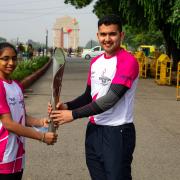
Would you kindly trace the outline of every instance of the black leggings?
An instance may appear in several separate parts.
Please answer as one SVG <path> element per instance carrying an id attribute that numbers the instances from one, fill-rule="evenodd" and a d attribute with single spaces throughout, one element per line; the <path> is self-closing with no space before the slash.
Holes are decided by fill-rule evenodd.
<path id="1" fill-rule="evenodd" d="M 19 172 L 11 174 L 0 174 L 0 180 L 21 180 L 22 179 L 23 171 Z"/>

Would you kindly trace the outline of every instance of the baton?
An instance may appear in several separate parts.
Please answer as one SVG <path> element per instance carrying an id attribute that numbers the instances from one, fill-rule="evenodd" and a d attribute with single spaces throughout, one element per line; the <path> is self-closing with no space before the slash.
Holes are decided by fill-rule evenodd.
<path id="1" fill-rule="evenodd" d="M 53 80 L 51 88 L 52 90 L 50 102 L 54 110 L 55 108 L 56 110 L 56 106 L 60 99 L 60 95 L 62 84 L 62 80 L 64 71 L 65 63 L 65 58 L 63 50 L 61 48 L 57 48 L 54 53 L 53 60 Z M 56 130 L 56 129 L 53 122 L 52 118 L 50 118 L 49 126 L 48 128 L 48 132 L 55 132 Z"/>

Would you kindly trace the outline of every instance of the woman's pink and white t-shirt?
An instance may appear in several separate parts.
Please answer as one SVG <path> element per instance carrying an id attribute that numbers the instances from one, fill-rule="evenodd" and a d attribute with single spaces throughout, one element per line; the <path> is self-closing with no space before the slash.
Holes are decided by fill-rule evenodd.
<path id="1" fill-rule="evenodd" d="M 0 118 L 0 174 L 8 174 L 17 172 L 21 171 L 24 167 L 24 163 L 25 159 L 24 137 L 22 137 L 8 131 L 3 125 Z M 21 86 L 16 82 L 14 81 L 7 82 L 7 81 L 0 80 L 0 116 L 4 114 L 10 113 L 12 117 L 13 120 L 22 125 L 25 126 L 25 113 L 24 100 Z"/>
<path id="2" fill-rule="evenodd" d="M 92 59 L 87 83 L 91 86 L 91 94 L 93 101 L 107 94 L 111 84 L 120 84 L 125 86 L 129 88 L 129 89 L 119 101 L 110 109 L 100 114 L 89 117 L 91 122 L 100 125 L 105 125 L 116 126 L 124 124 L 133 122 L 133 115 L 134 97 L 138 79 L 139 69 L 138 63 L 132 54 L 123 49 L 120 49 L 115 56 L 110 57 L 106 58 L 104 54 Z"/>

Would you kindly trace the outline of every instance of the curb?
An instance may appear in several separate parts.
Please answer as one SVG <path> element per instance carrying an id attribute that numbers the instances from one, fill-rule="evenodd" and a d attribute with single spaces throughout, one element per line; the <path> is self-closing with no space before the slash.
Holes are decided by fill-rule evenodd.
<path id="1" fill-rule="evenodd" d="M 50 58 L 48 62 L 41 68 L 39 69 L 35 72 L 22 80 L 21 83 L 24 89 L 25 89 L 29 87 L 38 79 L 44 74 L 51 64 L 52 60 L 52 58 Z"/>

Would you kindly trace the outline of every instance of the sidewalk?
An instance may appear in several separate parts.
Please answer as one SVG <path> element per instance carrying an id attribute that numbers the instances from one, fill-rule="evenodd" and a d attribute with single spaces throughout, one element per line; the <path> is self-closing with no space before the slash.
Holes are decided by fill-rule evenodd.
<path id="1" fill-rule="evenodd" d="M 175 87 L 163 86 L 159 86 L 151 79 L 140 79 L 136 96 L 135 113 L 135 123 L 137 131 L 137 146 L 134 154 L 133 169 L 133 180 L 179 180 L 180 174 L 180 160 L 179 156 L 180 152 L 180 102 L 176 101 L 175 93 L 176 93 Z M 53 146 L 48 146 L 39 142 L 28 139 L 27 141 L 26 148 L 27 157 L 23 180 L 90 180 L 85 162 L 84 149 L 84 140 L 86 125 L 88 121 L 87 118 L 75 121 L 75 122 L 61 126 L 58 131 L 59 137 L 58 142 Z M 61 101 L 67 101 L 81 94 L 85 88 L 89 61 L 79 60 L 71 60 L 66 63 L 65 71 L 63 80 L 61 96 Z M 51 92 L 52 70 L 52 65 L 51 67 L 42 78 L 41 78 L 31 86 L 33 93 L 28 95 L 26 101 L 26 108 L 28 113 L 34 116 L 42 117 L 47 115 L 47 102 L 49 101 Z"/>

